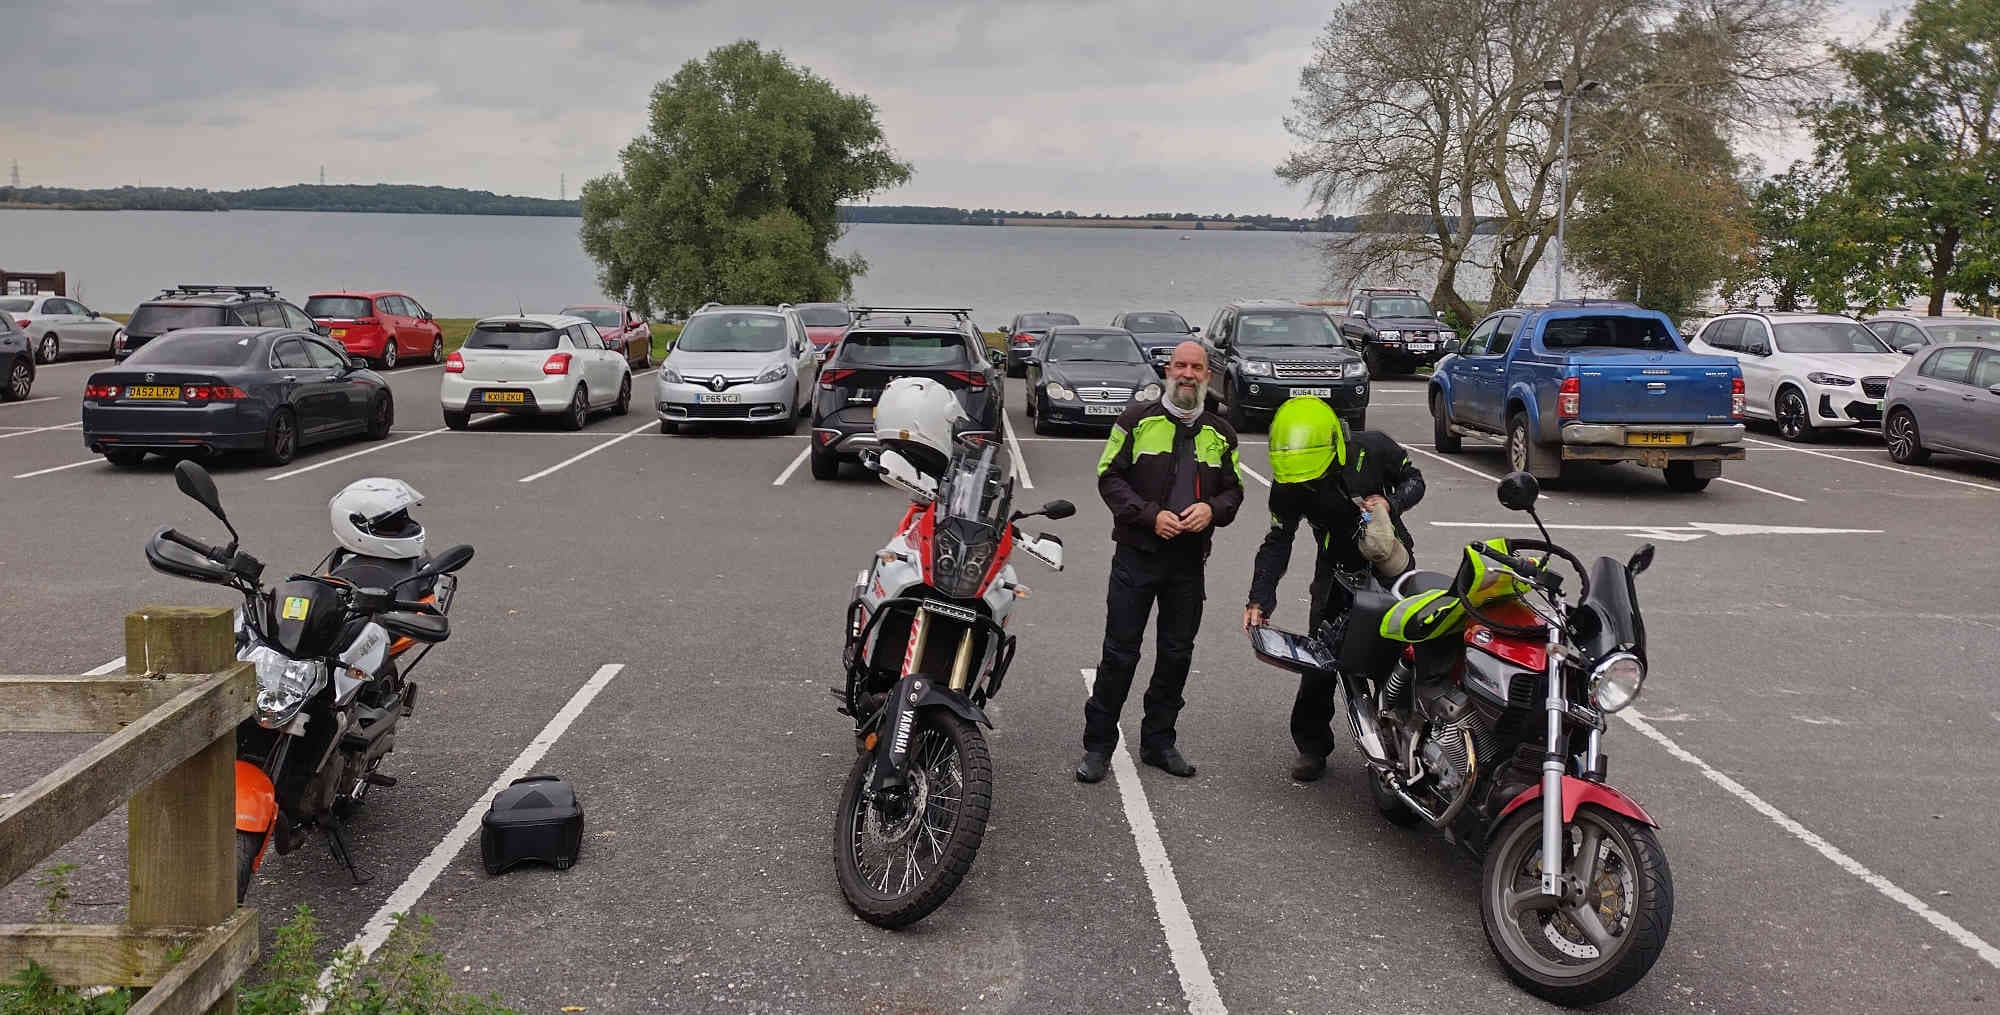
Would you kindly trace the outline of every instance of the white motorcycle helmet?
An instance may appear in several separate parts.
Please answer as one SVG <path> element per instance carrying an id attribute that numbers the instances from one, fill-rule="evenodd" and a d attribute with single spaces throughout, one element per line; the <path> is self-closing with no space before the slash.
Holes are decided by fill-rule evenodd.
<path id="1" fill-rule="evenodd" d="M 875 436 L 885 447 L 896 450 L 921 471 L 932 476 L 941 475 L 951 458 L 956 425 L 970 418 L 949 389 L 929 378 L 905 377 L 890 381 L 878 400 L 875 413 Z"/>
<path id="2" fill-rule="evenodd" d="M 424 529 L 408 513 L 411 508 L 423 502 L 423 496 L 404 481 L 388 478 L 367 478 L 351 483 L 334 496 L 329 503 L 331 525 L 340 545 L 355 554 L 388 559 L 410 559 L 422 557 L 425 547 Z"/>

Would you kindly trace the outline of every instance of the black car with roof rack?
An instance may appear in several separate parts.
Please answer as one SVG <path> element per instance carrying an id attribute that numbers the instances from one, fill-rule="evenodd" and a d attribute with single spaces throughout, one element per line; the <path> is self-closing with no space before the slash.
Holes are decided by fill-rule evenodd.
<path id="1" fill-rule="evenodd" d="M 1339 322 L 1339 331 L 1360 349 L 1371 376 L 1379 378 L 1389 373 L 1411 373 L 1448 355 L 1456 344 L 1456 334 L 1443 323 L 1430 304 L 1412 288 L 1360 288 L 1354 291 Z"/>
<path id="2" fill-rule="evenodd" d="M 280 298 L 276 289 L 267 285 L 182 284 L 163 288 L 158 296 L 138 305 L 113 347 L 114 359 L 121 361 L 157 336 L 186 328 L 235 326 L 285 328 L 327 335 L 330 330 L 314 322 L 302 309 Z"/>
<path id="3" fill-rule="evenodd" d="M 855 321 L 821 369 L 813 405 L 810 465 L 814 479 L 835 479 L 842 461 L 857 461 L 862 453 L 879 447 L 874 434 L 874 406 L 888 382 L 903 377 L 929 377 L 954 392 L 969 416 L 959 433 L 995 437 L 1001 428 L 1002 370 L 984 352 L 984 337 L 965 308 L 855 307 Z"/>

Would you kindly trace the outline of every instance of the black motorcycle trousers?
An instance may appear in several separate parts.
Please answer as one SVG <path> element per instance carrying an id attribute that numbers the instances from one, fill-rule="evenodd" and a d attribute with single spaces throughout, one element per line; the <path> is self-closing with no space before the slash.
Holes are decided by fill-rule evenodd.
<path id="1" fill-rule="evenodd" d="M 1085 704 L 1084 748 L 1089 753 L 1109 753 L 1119 742 L 1117 723 L 1137 668 L 1148 617 L 1157 601 L 1158 611 L 1155 666 L 1145 696 L 1140 741 L 1142 754 L 1150 754 L 1175 746 L 1177 716 L 1185 704 L 1182 694 L 1188 674 L 1205 598 L 1204 554 L 1166 550 L 1150 553 L 1121 543 L 1115 547 L 1110 573 L 1102 654 L 1091 694 Z"/>
<path id="2" fill-rule="evenodd" d="M 1330 754 L 1336 745 L 1332 726 L 1339 689 L 1338 681 L 1333 675 L 1314 671 L 1301 672 L 1300 684 L 1290 717 L 1290 731 L 1296 747 L 1303 754 L 1323 758 Z M 1317 632 L 1321 623 L 1345 612 L 1352 605 L 1352 598 L 1345 587 L 1332 578 L 1331 567 L 1324 561 L 1319 561 L 1310 591 L 1311 601 L 1308 630 Z"/>

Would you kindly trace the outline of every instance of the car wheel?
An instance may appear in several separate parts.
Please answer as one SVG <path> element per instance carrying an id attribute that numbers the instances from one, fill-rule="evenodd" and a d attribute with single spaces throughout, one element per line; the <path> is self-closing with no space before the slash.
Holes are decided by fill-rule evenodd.
<path id="1" fill-rule="evenodd" d="M 840 463 L 839 456 L 829 448 L 815 442 L 811 447 L 809 455 L 809 465 L 812 476 L 815 480 L 833 480 L 838 477 Z"/>
<path id="2" fill-rule="evenodd" d="M 21 401 L 27 399 L 31 393 L 35 374 L 34 365 L 27 355 L 16 356 L 8 370 L 5 386 L 0 388 L 0 401 Z"/>
<path id="3" fill-rule="evenodd" d="M 470 420 L 470 413 L 463 411 L 443 410 L 443 417 L 446 427 L 451 430 L 458 431 L 467 430 Z"/>
<path id="4" fill-rule="evenodd" d="M 135 468 L 142 464 L 147 452 L 142 449 L 120 448 L 106 448 L 103 453 L 107 461 L 114 467 L 124 469 Z"/>
<path id="5" fill-rule="evenodd" d="M 1232 399 L 1228 404 L 1228 411 L 1227 418 L 1232 427 L 1240 434 L 1250 432 L 1251 426 L 1251 420 L 1249 412 L 1242 403 L 1239 392 L 1232 390 Z"/>
<path id="6" fill-rule="evenodd" d="M 1345 419 L 1350 431 L 1358 431 L 1366 429 L 1366 412 L 1365 411 L 1354 413 Z"/>
<path id="7" fill-rule="evenodd" d="M 650 342 L 650 338 L 646 338 L 640 344 L 640 353 L 638 363 L 638 368 L 643 370 L 651 367 Z"/>
<path id="8" fill-rule="evenodd" d="M 60 354 L 60 347 L 58 335 L 49 332 L 37 346 L 36 358 L 38 362 L 46 364 L 55 362 Z"/>
<path id="9" fill-rule="evenodd" d="M 613 410 L 614 415 L 624 416 L 629 413 L 632 394 L 631 376 L 627 374 L 622 380 L 618 399 Z"/>
<path id="10" fill-rule="evenodd" d="M 663 435 L 678 435 L 681 431 L 681 427 L 677 422 L 663 419 L 659 421 L 659 432 Z"/>
<path id="11" fill-rule="evenodd" d="M 268 425 L 261 457 L 263 464 L 271 466 L 282 466 L 290 463 L 297 452 L 298 436 L 295 416 L 290 408 L 281 408 L 274 413 Z"/>
<path id="12" fill-rule="evenodd" d="M 399 364 L 399 352 L 394 335 L 384 338 L 384 344 L 380 362 L 381 367 L 386 370 L 393 369 Z"/>
<path id="13" fill-rule="evenodd" d="M 1032 428 L 1035 434 L 1045 436 L 1053 433 L 1054 427 L 1047 419 L 1045 412 L 1030 411 L 1030 415 L 1032 422 Z M 1029 402 L 1031 410 L 1035 407 L 1035 403 L 1039 400 L 1039 396 L 1029 398 Z"/>
<path id="14" fill-rule="evenodd" d="M 575 431 L 583 429 L 588 421 L 589 409 L 587 386 L 579 382 L 571 400 L 558 421 L 564 430 Z"/>
<path id="15" fill-rule="evenodd" d="M 1891 412 L 1885 425 L 1884 433 L 1890 458 L 1900 464 L 1920 465 L 1929 461 L 1932 453 L 1921 444 L 1919 425 L 1909 409 L 1899 408 Z"/>
<path id="16" fill-rule="evenodd" d="M 431 348 L 430 357 L 431 362 L 435 364 L 440 364 L 444 362 L 446 358 L 445 348 L 443 340 L 441 336 L 435 337 Z"/>
<path id="17" fill-rule="evenodd" d="M 1384 359 L 1380 350 L 1373 346 L 1366 346 L 1363 351 L 1363 359 L 1370 378 L 1376 378 L 1384 376 Z"/>
<path id="18" fill-rule="evenodd" d="M 1774 415 L 1780 436 L 1791 442 L 1804 443 L 1812 441 L 1814 436 L 1806 401 L 1802 393 L 1797 388 L 1785 387 L 1779 391 Z"/>
<path id="19" fill-rule="evenodd" d="M 1673 491 L 1683 493 L 1693 493 L 1703 491 L 1710 483 L 1710 477 L 1699 477 L 1695 474 L 1693 462 L 1670 462 L 1663 471 L 1667 486 Z"/>
<path id="20" fill-rule="evenodd" d="M 394 416 L 393 396 L 385 389 L 371 407 L 367 435 L 367 440 L 378 441 L 387 438 L 393 428 Z"/>
<path id="21" fill-rule="evenodd" d="M 1509 417 L 1505 444 L 1510 470 L 1528 472 L 1547 482 L 1560 479 L 1562 467 L 1559 460 L 1553 471 L 1543 463 L 1542 457 L 1546 452 L 1535 444 L 1531 436 L 1527 415 L 1518 412 Z"/>
<path id="22" fill-rule="evenodd" d="M 1452 431 L 1446 415 L 1445 403 L 1442 394 L 1434 393 L 1430 399 L 1431 414 L 1434 422 L 1434 449 L 1441 454 L 1458 454 L 1462 449 L 1461 436 Z"/>

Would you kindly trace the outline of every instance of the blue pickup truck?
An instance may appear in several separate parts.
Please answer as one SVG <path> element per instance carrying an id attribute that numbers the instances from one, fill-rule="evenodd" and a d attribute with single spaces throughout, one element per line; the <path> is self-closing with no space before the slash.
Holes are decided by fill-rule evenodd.
<path id="1" fill-rule="evenodd" d="M 1489 434 L 1504 437 L 1510 467 L 1547 479 L 1560 477 L 1569 461 L 1630 462 L 1663 470 L 1668 487 L 1678 492 L 1698 492 L 1720 474 L 1722 461 L 1743 459 L 1743 378 L 1734 359 L 1691 353 L 1666 316 L 1631 304 L 1591 301 L 1511 308 L 1489 315 L 1470 332 L 1455 354 L 1439 362 L 1427 391 L 1438 453 L 1457 454 L 1464 434 Z"/>

